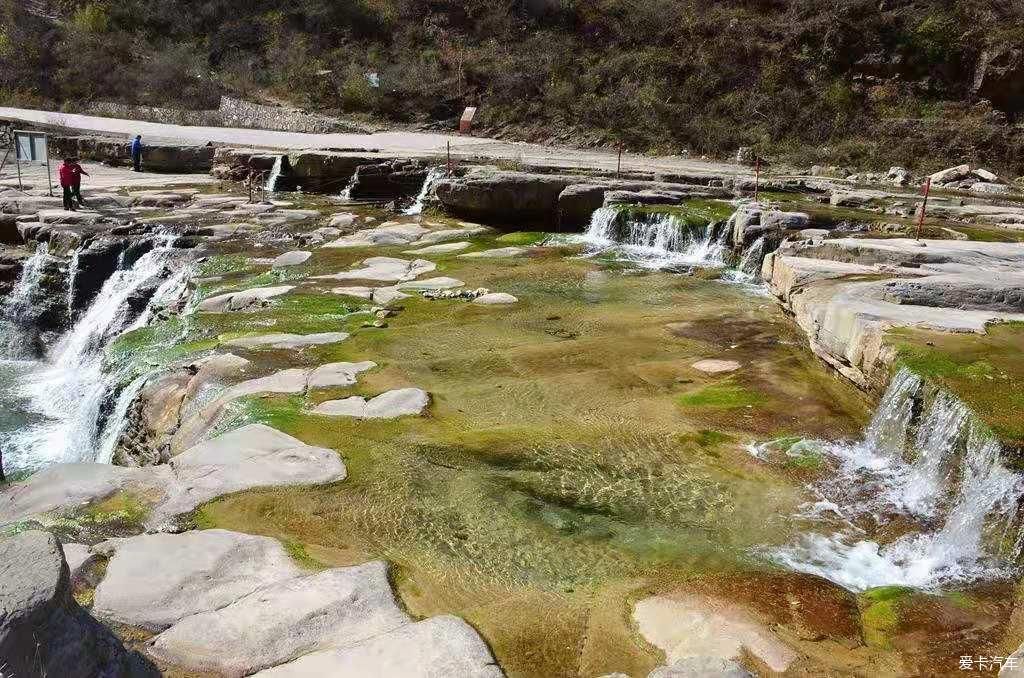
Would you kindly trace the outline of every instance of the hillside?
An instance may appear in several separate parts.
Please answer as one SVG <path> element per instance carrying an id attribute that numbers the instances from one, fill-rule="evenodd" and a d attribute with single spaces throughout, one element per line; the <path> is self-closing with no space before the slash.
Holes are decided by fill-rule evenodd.
<path id="1" fill-rule="evenodd" d="M 636 151 L 728 155 L 741 145 L 756 145 L 765 155 L 806 162 L 881 167 L 891 163 L 920 167 L 967 159 L 1024 174 L 1024 131 L 1018 123 L 1024 104 L 1024 4 L 1017 2 L 914 0 L 688 0 L 389 0 L 269 2 L 101 0 L 87 3 L 74 0 L 0 0 L 0 104 L 76 109 L 89 102 L 110 101 L 188 108 L 215 107 L 221 93 L 406 124 L 450 128 L 464 105 L 480 105 L 479 125 L 490 134 L 535 141 L 556 140 L 582 145 L 611 145 L 620 140 Z M 380 87 L 373 87 L 365 74 L 378 73 Z"/>

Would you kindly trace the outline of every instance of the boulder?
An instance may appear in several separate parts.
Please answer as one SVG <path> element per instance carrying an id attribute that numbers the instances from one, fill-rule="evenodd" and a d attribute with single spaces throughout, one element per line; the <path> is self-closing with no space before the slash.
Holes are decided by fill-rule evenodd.
<path id="1" fill-rule="evenodd" d="M 187 617 L 220 609 L 259 589 L 293 579 L 303 574 L 302 570 L 294 563 L 281 543 L 271 538 L 214 529 L 172 534 L 159 533 L 106 541 L 94 548 L 109 557 L 105 578 L 95 590 L 93 611 L 96 616 L 152 631 L 162 631 Z"/>
<path id="2" fill-rule="evenodd" d="M 461 178 L 445 178 L 437 184 L 436 195 L 444 210 L 454 215 L 493 222 L 513 222 L 525 219 L 534 219 L 553 222 L 557 219 L 559 196 L 567 186 L 578 183 L 578 178 L 563 176 L 498 171 L 484 169 L 474 171 Z"/>
<path id="3" fill-rule="evenodd" d="M 353 645 L 410 624 L 410 618 L 398 605 L 392 592 L 385 563 L 376 561 L 353 567 L 336 568 L 267 585 L 224 606 L 183 618 L 151 641 L 149 653 L 162 661 L 194 671 L 239 678 L 298 658 L 316 650 Z"/>
<path id="4" fill-rule="evenodd" d="M 222 294 L 206 299 L 199 303 L 197 307 L 198 311 L 215 312 L 246 311 L 266 307 L 271 299 L 291 291 L 295 286 L 284 285 L 272 287 L 258 288 Z"/>
<path id="5" fill-rule="evenodd" d="M 341 248 L 407 245 L 419 239 L 428 230 L 417 224 L 410 223 L 406 224 L 386 224 L 376 228 L 366 229 L 340 238 L 324 245 L 325 248 Z"/>
<path id="6" fill-rule="evenodd" d="M 356 168 L 349 190 L 349 196 L 355 200 L 365 200 L 381 202 L 387 202 L 398 199 L 415 197 L 419 192 L 427 176 L 428 170 L 427 166 L 418 161 L 403 159 L 396 159 L 374 164 L 361 165 Z"/>
<path id="7" fill-rule="evenodd" d="M 558 196 L 557 203 L 559 225 L 563 228 L 580 228 L 588 224 L 594 211 L 603 206 L 606 186 L 594 184 L 574 184 L 566 187 Z"/>
<path id="8" fill-rule="evenodd" d="M 0 665 L 4 676 L 59 676 L 63 678 L 93 678 L 97 676 L 119 678 L 160 676 L 154 667 L 133 653 L 129 653 L 118 639 L 77 604 L 72 597 L 68 566 L 60 544 L 52 534 L 40 531 L 26 531 L 0 542 Z"/>
<path id="9" fill-rule="evenodd" d="M 931 183 L 937 185 L 942 185 L 966 179 L 971 173 L 971 168 L 969 164 L 965 164 L 948 168 L 930 175 Z"/>
<path id="10" fill-rule="evenodd" d="M 421 245 L 428 245 L 480 235 L 488 233 L 491 229 L 483 226 L 473 225 L 455 229 L 447 229 L 428 232 L 420 237 L 416 242 Z"/>
<path id="11" fill-rule="evenodd" d="M 354 156 L 328 151 L 300 151 L 287 156 L 291 167 L 291 179 L 295 185 L 305 191 L 323 193 L 340 193 L 352 178 L 357 168 L 361 165 L 374 164 L 375 158 Z"/>
<path id="12" fill-rule="evenodd" d="M 224 341 L 222 345 L 230 347 L 250 349 L 267 347 L 277 349 L 298 349 L 313 346 L 341 342 L 349 337 L 349 333 L 339 332 L 329 332 L 303 335 L 283 333 L 276 333 L 253 336 L 241 337 Z"/>
<path id="13" fill-rule="evenodd" d="M 514 296 L 510 294 L 498 292 L 494 292 L 481 295 L 475 298 L 472 303 L 482 305 L 505 305 L 517 303 L 518 299 Z"/>
<path id="14" fill-rule="evenodd" d="M 308 251 L 290 251 L 282 254 L 275 258 L 272 264 L 272 268 L 284 268 L 304 264 L 313 254 Z"/>
<path id="15" fill-rule="evenodd" d="M 361 261 L 362 268 L 327 275 L 315 276 L 316 280 L 368 280 L 386 282 L 395 282 L 412 280 L 423 274 L 436 269 L 436 264 L 422 259 L 410 260 L 388 257 L 372 257 Z"/>
<path id="16" fill-rule="evenodd" d="M 497 665 L 488 647 L 472 627 L 459 618 L 452 616 L 439 616 L 403 626 L 395 630 L 343 648 L 314 652 L 292 662 L 254 674 L 259 678 L 307 678 L 311 676 L 373 676 L 384 678 L 502 678 L 504 674 Z"/>
<path id="17" fill-rule="evenodd" d="M 886 176 L 886 181 L 897 187 L 903 187 L 910 183 L 911 179 L 910 172 L 905 168 L 897 166 L 893 166 L 889 170 Z"/>
<path id="18" fill-rule="evenodd" d="M 970 173 L 984 182 L 995 183 L 999 183 L 999 176 L 988 170 L 980 168 L 976 168 Z"/>
<path id="19" fill-rule="evenodd" d="M 309 411 L 314 414 L 328 416 L 346 416 L 364 419 L 389 418 L 420 415 L 429 403 L 429 395 L 423 390 L 416 388 L 406 388 L 389 391 L 368 400 L 362 397 L 355 396 L 339 400 L 332 400 L 321 403 Z"/>

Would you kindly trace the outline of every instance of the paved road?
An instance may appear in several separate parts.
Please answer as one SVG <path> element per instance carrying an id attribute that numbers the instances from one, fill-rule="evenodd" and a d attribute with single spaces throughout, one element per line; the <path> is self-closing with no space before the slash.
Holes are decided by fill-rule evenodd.
<path id="1" fill-rule="evenodd" d="M 138 134 L 151 143 L 166 141 L 256 147 L 274 149 L 376 149 L 382 156 L 425 157 L 444 156 L 450 141 L 453 157 L 462 158 L 503 160 L 554 168 L 585 168 L 615 170 L 617 160 L 615 152 L 508 142 L 493 139 L 431 133 L 389 132 L 370 134 L 312 134 L 238 128 L 196 127 L 34 110 L 0 107 L 0 120 L 48 125 L 88 133 L 131 136 Z M 737 165 L 692 160 L 680 157 L 655 157 L 627 154 L 622 159 L 623 170 L 679 174 L 749 174 L 749 169 Z"/>

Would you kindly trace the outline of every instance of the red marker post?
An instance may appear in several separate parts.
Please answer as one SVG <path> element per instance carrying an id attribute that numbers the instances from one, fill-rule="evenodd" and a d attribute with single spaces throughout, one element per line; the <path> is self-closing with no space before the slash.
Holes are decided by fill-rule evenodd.
<path id="1" fill-rule="evenodd" d="M 923 201 L 918 220 L 916 235 L 916 239 L 920 240 L 923 223 L 925 216 L 930 189 L 931 178 L 928 177 L 923 187 Z"/>
<path id="2" fill-rule="evenodd" d="M 755 180 L 754 201 L 757 202 L 759 193 L 759 177 L 761 165 L 761 161 L 760 157 L 755 157 Z"/>

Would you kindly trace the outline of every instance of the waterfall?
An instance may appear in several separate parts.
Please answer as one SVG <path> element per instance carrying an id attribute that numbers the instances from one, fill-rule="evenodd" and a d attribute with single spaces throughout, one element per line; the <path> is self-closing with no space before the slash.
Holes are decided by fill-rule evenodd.
<path id="1" fill-rule="evenodd" d="M 431 197 L 436 186 L 446 175 L 446 169 L 442 167 L 434 167 L 429 170 L 426 176 L 420 191 L 412 205 L 403 212 L 403 214 L 412 216 L 421 214 L 424 208 L 426 201 Z"/>
<path id="2" fill-rule="evenodd" d="M 766 247 L 765 238 L 762 236 L 755 240 L 743 254 L 740 262 L 738 266 L 738 271 L 748 277 L 753 278 L 757 276 L 759 272 L 766 253 Z"/>
<path id="3" fill-rule="evenodd" d="M 341 200 L 346 202 L 352 200 L 351 194 L 356 185 L 356 176 L 354 173 L 339 196 Z"/>
<path id="4" fill-rule="evenodd" d="M 793 544 L 774 550 L 772 558 L 793 569 L 819 575 L 855 591 L 882 585 L 903 585 L 932 590 L 949 583 L 1006 575 L 1021 556 L 1022 525 L 1019 514 L 1024 475 L 1004 466 L 1001 445 L 993 435 L 963 403 L 949 393 L 930 386 L 905 369 L 896 374 L 861 442 L 851 443 L 800 442 L 819 452 L 832 472 L 809 488 L 818 500 L 805 505 L 798 517 L 808 528 Z M 768 443 L 754 450 L 761 458 L 770 459 L 779 444 Z M 888 540 L 877 537 L 895 531 Z"/>
<path id="5" fill-rule="evenodd" d="M 43 242 L 37 246 L 32 256 L 24 262 L 20 276 L 13 290 L 0 304 L 0 329 L 3 333 L 3 342 L 0 346 L 0 356 L 7 358 L 16 359 L 27 357 L 26 347 L 32 343 L 26 335 L 24 324 L 25 319 L 39 293 L 45 263 L 49 258 L 48 243 Z"/>
<path id="6" fill-rule="evenodd" d="M 25 411 L 35 423 L 15 431 L 4 442 L 5 462 L 15 469 L 33 469 L 56 463 L 96 459 L 103 405 L 108 396 L 124 379 L 126 375 L 103 373 L 103 350 L 108 342 L 138 323 L 137 301 L 147 288 L 164 279 L 179 251 L 170 249 L 168 241 L 141 257 L 129 268 L 116 271 L 105 283 L 89 308 L 84 311 L 75 324 L 50 351 L 45 362 L 40 362 L 22 378 L 12 394 L 25 403 Z M 169 294 L 181 284 L 182 273 L 157 286 L 156 296 Z M 148 309 L 141 313 L 147 318 Z"/>
<path id="7" fill-rule="evenodd" d="M 712 222 L 703 228 L 691 225 L 671 213 L 632 214 L 626 210 L 610 207 L 605 207 L 594 211 L 587 231 L 576 239 L 587 247 L 589 256 L 610 253 L 617 258 L 631 262 L 643 268 L 659 269 L 685 266 L 704 267 L 720 267 L 724 265 L 728 232 Z"/>
<path id="8" fill-rule="evenodd" d="M 279 178 L 282 172 L 283 158 L 285 156 L 277 156 L 271 171 L 265 183 L 265 192 L 274 192 Z"/>

